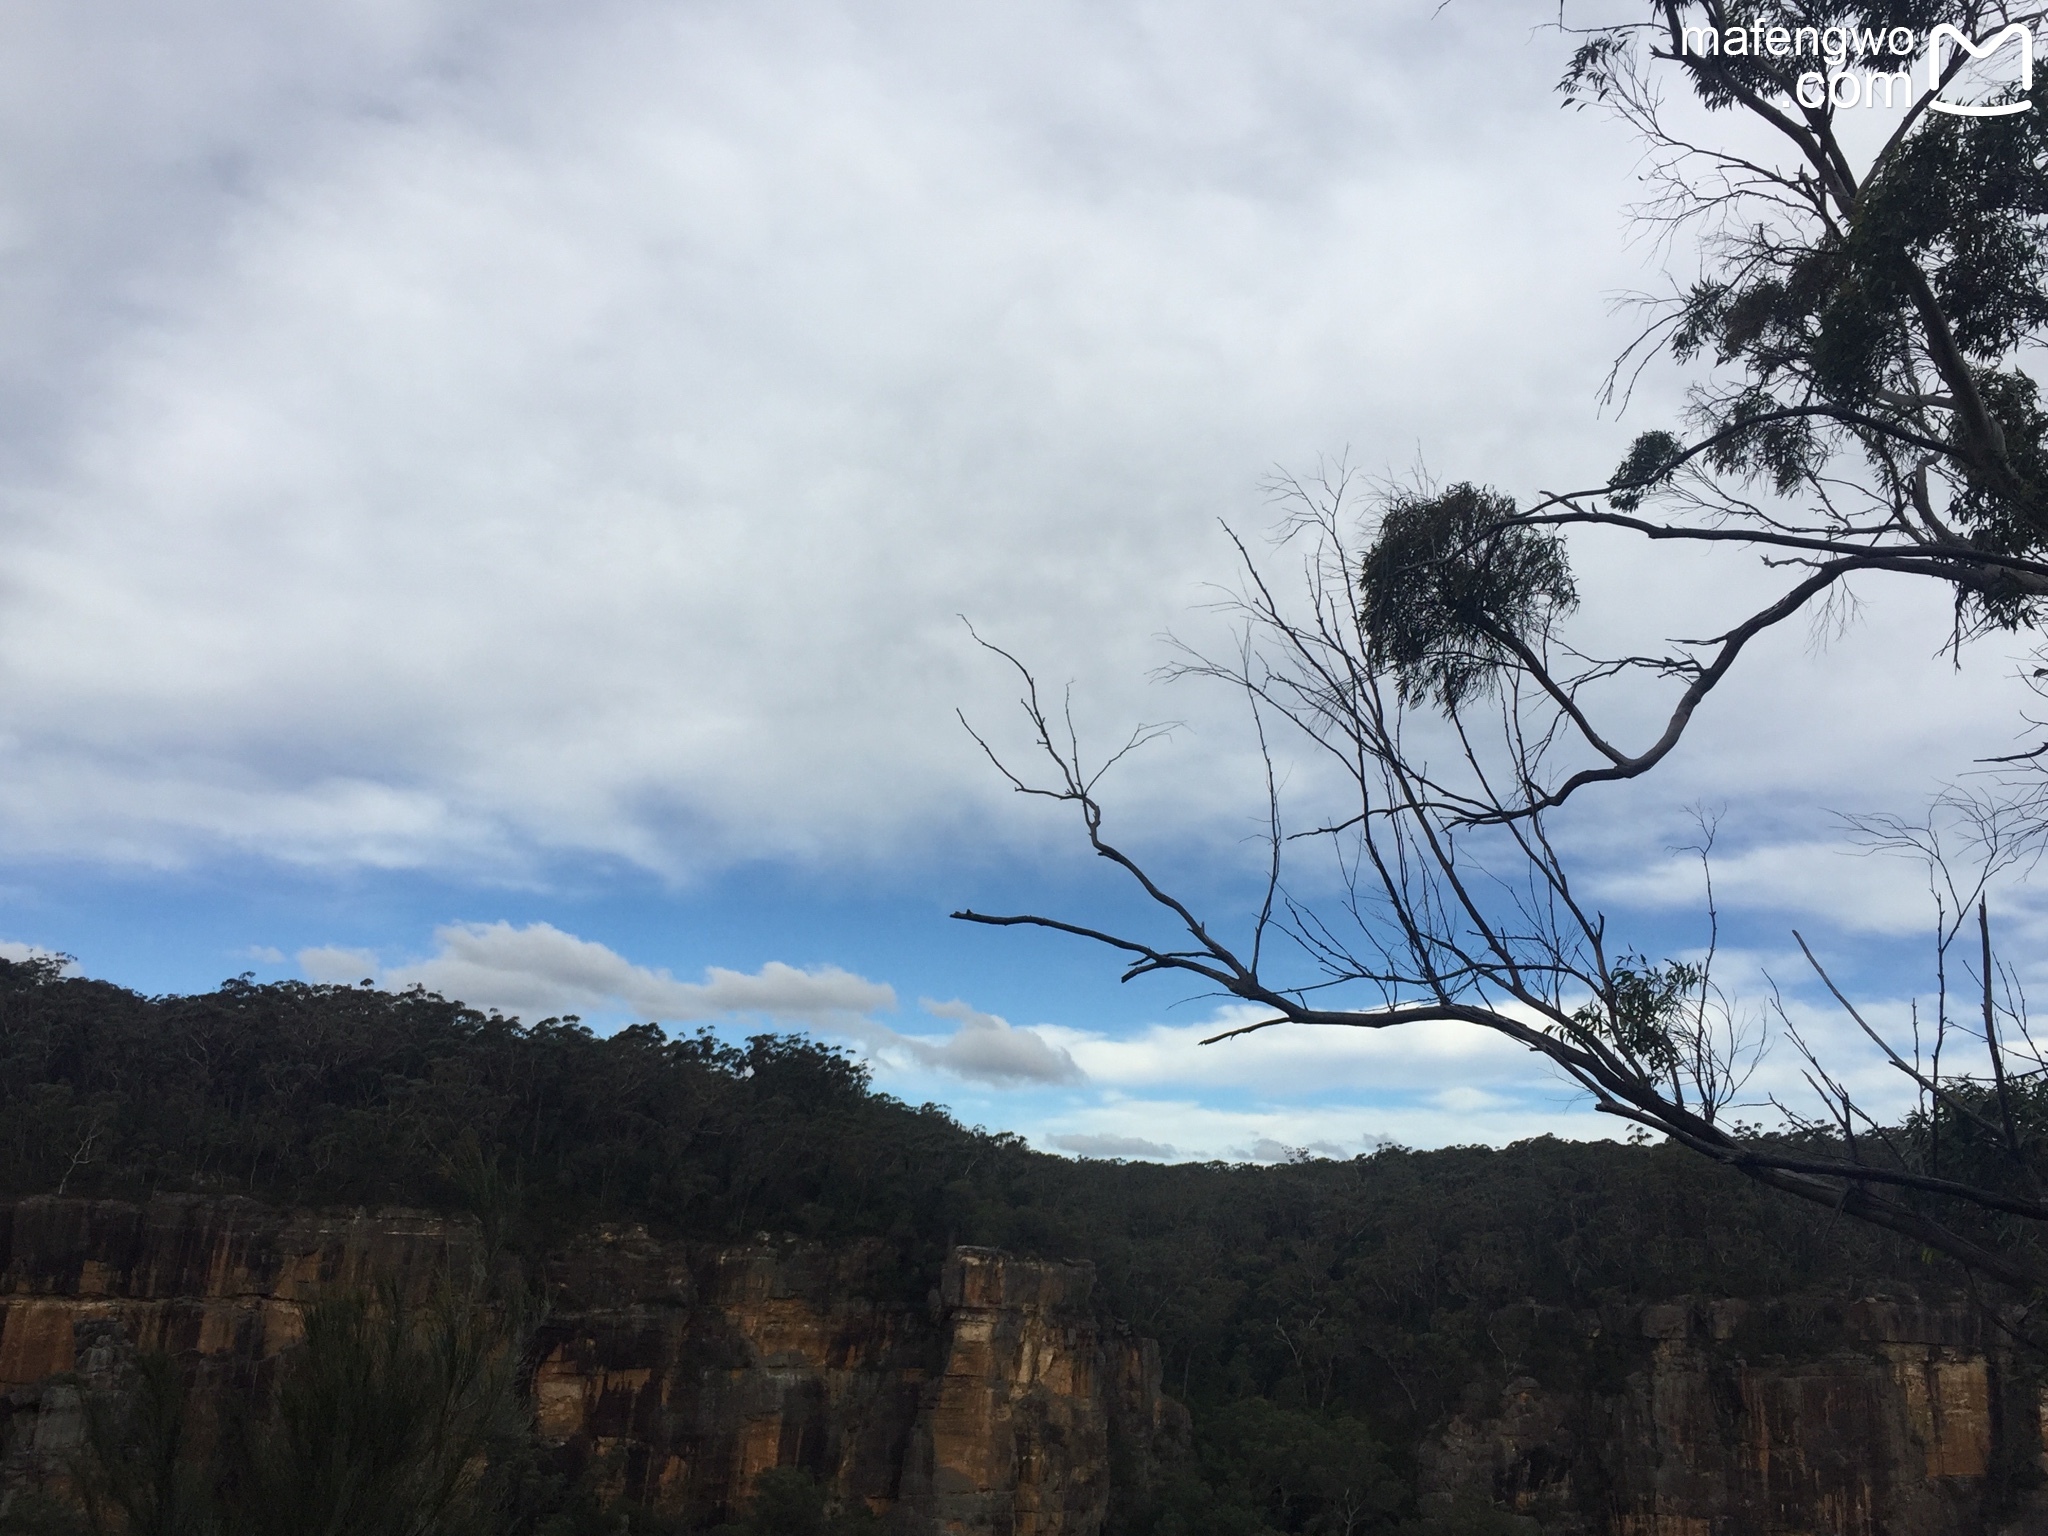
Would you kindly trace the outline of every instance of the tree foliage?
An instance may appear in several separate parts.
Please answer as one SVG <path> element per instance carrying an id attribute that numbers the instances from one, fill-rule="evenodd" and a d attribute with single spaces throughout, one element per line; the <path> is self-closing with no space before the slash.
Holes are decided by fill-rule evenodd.
<path id="1" fill-rule="evenodd" d="M 1361 623 L 1371 641 L 1371 661 L 1397 678 L 1403 704 L 1431 701 L 1446 710 L 1455 709 L 1525 650 L 1547 625 L 1576 606 L 1576 594 L 1561 540 L 1552 532 L 1513 525 L 1511 500 L 1462 482 L 1437 493 L 1399 494 L 1389 499 L 1359 577 Z"/>
<path id="2" fill-rule="evenodd" d="M 1692 230 L 1699 267 L 1665 296 L 1641 299 L 1648 320 L 1609 380 L 1609 398 L 1622 397 L 1654 356 L 1706 366 L 1683 421 L 1642 431 L 1606 482 L 1521 503 L 1502 491 L 1462 484 L 1442 496 L 1402 492 L 1389 499 L 1361 562 L 1366 597 L 1357 610 L 1370 653 L 1399 679 L 1403 701 L 1454 710 L 1482 682 L 1532 681 L 1562 709 L 1559 723 L 1593 763 L 1522 787 L 1520 813 L 1555 805 L 1590 783 L 1636 776 L 1666 756 L 1743 648 L 1758 634 L 1836 598 L 1851 579 L 1877 572 L 1939 582 L 1955 595 L 1955 635 L 2034 629 L 2048 585 L 2048 424 L 2029 359 L 2048 329 L 2048 120 L 2040 111 L 1959 117 L 1937 104 L 1987 94 L 1955 48 L 1934 91 L 1922 56 L 1890 49 L 1908 36 L 1920 50 L 1937 24 L 1953 24 L 1981 44 L 2015 22 L 2039 27 L 2041 9 L 1984 3 L 1651 0 L 1641 21 L 1580 32 L 1561 87 L 1567 101 L 1616 115 L 1642 144 L 1651 196 L 1636 212 L 1663 241 Z M 1566 544 L 1530 545 L 1536 533 L 1600 526 L 1660 542 L 1748 549 L 1790 575 L 1778 598 L 1701 641 L 1670 642 L 1665 655 L 1599 658 L 1559 671 L 1545 642 L 1574 606 Z M 1646 670 L 1680 685 L 1665 733 L 1645 750 L 1621 749 L 1593 721 L 1598 687 Z M 1851 115 L 1810 83 L 1844 71 L 1907 74 L 1888 138 L 1870 155 L 1852 148 Z M 1439 502 L 1456 528 L 1456 586 L 1473 600 L 1447 603 L 1414 558 L 1416 507 Z M 1660 82 L 1673 80 L 1722 127 L 1721 139 L 1675 121 Z"/>
<path id="3" fill-rule="evenodd" d="M 235 980 L 206 996 L 147 999 L 106 983 L 58 977 L 55 962 L 0 963 L 0 1189 L 142 1195 L 163 1187 L 246 1192 L 286 1203 L 465 1205 L 531 1248 L 557 1233 L 630 1211 L 674 1233 L 727 1239 L 770 1225 L 821 1238 L 876 1231 L 899 1244 L 907 1266 L 927 1266 L 972 1218 L 972 1200 L 953 1189 L 964 1172 L 1016 1151 L 1015 1139 L 962 1130 L 937 1106 L 913 1107 L 869 1092 L 866 1069 L 843 1053 L 799 1037 L 764 1035 L 734 1046 L 706 1032 L 676 1038 L 649 1024 L 600 1038 L 574 1020 L 547 1019 L 530 1027 L 425 993 Z"/>
<path id="4" fill-rule="evenodd" d="M 514 1459 L 528 1432 L 528 1416 L 517 1392 L 516 1332 L 477 1299 L 444 1292 L 420 1313 L 392 1286 L 377 1298 L 341 1297 L 310 1309 L 304 1343 L 290 1353 L 273 1401 L 245 1432 L 235 1464 L 229 1536 L 493 1536 L 503 1529 L 510 1499 L 491 1472 Z"/>
<path id="5" fill-rule="evenodd" d="M 34 1109 L 47 1145 L 7 1140 L 7 1191 L 109 1196 L 195 1189 L 293 1203 L 390 1203 L 483 1215 L 530 1264 L 592 1222 L 640 1222 L 667 1238 L 752 1239 L 761 1231 L 893 1247 L 900 1284 L 875 1302 L 922 1312 L 945 1244 L 959 1241 L 1096 1264 L 1102 1309 L 1160 1344 L 1166 1389 L 1194 1410 L 1193 1452 L 1156 1490 L 1120 1489 L 1122 1536 L 1395 1529 L 1417 1521 L 1415 1446 L 1432 1428 L 1531 1373 L 1567 1391 L 1625 1367 L 1560 1318 L 1622 1316 L 1644 1302 L 1693 1293 L 1844 1304 L 1872 1294 L 1940 1295 L 1943 1282 L 1911 1246 L 1785 1203 L 1675 1149 L 1552 1142 L 1262 1166 L 1071 1162 L 873 1093 L 857 1063 L 811 1040 L 767 1037 L 736 1049 L 644 1026 L 602 1038 L 571 1025 L 494 1020 L 427 994 L 231 982 L 212 995 L 150 999 L 43 964 L 0 963 L 0 1127 Z M 343 1499 L 369 1530 L 393 1507 L 441 1507 L 450 1533 L 495 1510 L 508 1536 L 680 1535 L 676 1527 L 559 1481 L 531 1446 L 512 1445 L 504 1366 L 519 1343 L 517 1309 L 458 1289 L 438 1300 L 339 1299 L 316 1318 L 272 1398 L 256 1390 L 244 1426 L 212 1441 L 186 1423 L 187 1382 L 172 1363 L 142 1361 L 143 1390 L 102 1406 L 98 1482 L 105 1522 L 183 1536 L 221 1529 L 243 1493 L 294 1522 Z M 855 1536 L 859 1512 L 833 1511 L 795 1468 L 727 1518 L 742 1531 L 805 1527 Z M 75 1519 L 18 1502 L 0 1529 L 77 1536 Z M 1488 1530 L 1477 1512 L 1435 1530 Z"/>
<path id="6" fill-rule="evenodd" d="M 516 1385 L 520 1333 L 515 1309 L 444 1285 L 426 1306 L 409 1302 L 394 1281 L 375 1296 L 341 1294 L 309 1307 L 304 1334 L 243 1397 L 201 1407 L 179 1361 L 160 1352 L 139 1355 L 124 1389 L 96 1393 L 86 1403 L 86 1434 L 73 1474 L 83 1507 L 76 1512 L 46 1502 L 24 1522 L 0 1512 L 0 1529 L 47 1529 L 75 1536 L 307 1536 L 512 1536 L 561 1524 L 529 1496 L 530 1415 Z"/>
<path id="7" fill-rule="evenodd" d="M 2031 369 L 2048 319 L 2048 129 L 2039 110 L 1961 117 L 1949 107 L 2014 101 L 1957 47 L 1924 66 L 1867 154 L 1829 77 L 1862 66 L 1896 72 L 1946 24 L 1984 51 L 2008 26 L 2039 27 L 2048 11 L 1995 3 L 1647 0 L 1632 23 L 1572 31 L 1564 97 L 1617 116 L 1641 146 L 1650 195 L 1636 213 L 1672 249 L 1688 234 L 1699 266 L 1659 299 L 1607 383 L 1615 400 L 1659 354 L 1695 369 L 1684 417 L 1639 434 L 1612 476 L 1585 489 L 1519 499 L 1475 480 L 1387 491 L 1361 511 L 1346 473 L 1287 483 L 1283 547 L 1300 553 L 1300 582 L 1280 578 L 1241 541 L 1240 633 L 1229 655 L 1189 654 L 1176 674 L 1222 682 L 1248 702 L 1264 759 L 1265 879 L 1221 922 L 1110 833 L 1100 768 L 1050 718 L 1021 662 L 1032 771 L 997 760 L 1013 788 L 1072 806 L 1090 850 L 1134 880 L 1150 915 L 1113 931 L 1037 913 L 955 913 L 975 923 L 1045 927 L 1112 947 L 1127 979 L 1169 973 L 1260 1010 L 1226 1038 L 1284 1025 L 1377 1029 L 1447 1021 L 1482 1027 L 1548 1059 L 1599 1108 L 1796 1197 L 1887 1229 L 2029 1299 L 2048 1289 L 2048 1121 L 2039 1118 L 2048 1059 L 2030 1032 L 2024 993 L 1991 942 L 1990 879 L 2048 838 L 2048 780 L 1986 794 L 1950 789 L 1921 826 L 1866 821 L 1870 845 L 1926 859 L 1936 903 L 1933 993 L 1909 1040 L 1874 1029 L 1796 932 L 1811 970 L 1907 1086 L 1916 1108 L 1873 1115 L 1843 1069 L 1810 1052 L 1776 996 L 1760 1007 L 1729 997 L 1719 970 L 1708 826 L 1702 826 L 1702 942 L 1665 959 L 1598 908 L 1557 831 L 1559 817 L 1612 815 L 1591 797 L 1656 769 L 1684 740 L 1757 638 L 1797 618 L 1819 623 L 1851 600 L 1850 582 L 1883 576 L 1937 583 L 1955 602 L 1951 646 L 1990 630 L 2035 633 L 2048 592 L 2048 423 Z M 1594 531 L 1643 541 L 1636 578 L 1698 586 L 1706 550 L 1754 556 L 1772 595 L 1700 637 L 1588 650 L 1570 550 Z M 1819 1112 L 1743 1099 L 1773 1017 L 1819 1096 Z M 1961 864 L 1932 829 L 1943 820 L 1963 827 Z M 1759 1139 L 1741 1117 L 1761 1111 L 1788 1133 Z M 2039 775 L 2048 747 L 2001 762 Z M 1631 745 L 1647 701 L 1662 725 Z M 1972 914 L 1982 945 L 1961 947 Z"/>

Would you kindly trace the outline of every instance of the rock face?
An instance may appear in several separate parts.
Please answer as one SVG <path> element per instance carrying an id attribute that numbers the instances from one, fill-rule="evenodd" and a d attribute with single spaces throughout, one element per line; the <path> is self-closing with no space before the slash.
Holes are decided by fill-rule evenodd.
<path id="1" fill-rule="evenodd" d="M 709 1522 L 741 1502 L 763 1469 L 797 1466 L 906 1531 L 966 1536 L 1098 1536 L 1115 1479 L 1134 1487 L 1185 1432 L 1159 1389 L 1157 1350 L 1102 1322 L 1091 1304 L 1092 1269 L 958 1248 L 938 1275 L 907 1282 L 881 1249 L 770 1242 L 725 1247 L 657 1242 L 637 1230 L 607 1230 L 554 1257 L 531 1383 L 537 1423 L 564 1463 L 622 1494 Z M 2040 1484 L 2048 1397 L 1991 1324 L 1965 1307 L 1791 1299 L 1759 1306 L 1708 1298 L 1583 1314 L 1525 1306 L 1496 1313 L 1487 1330 L 1510 1363 L 1506 1390 L 1477 1395 L 1419 1449 L 1424 1507 L 1475 1499 L 1525 1513 L 1551 1536 L 1967 1536 L 2048 1531 Z M 282 1212 L 246 1201 L 178 1197 L 137 1205 L 52 1199 L 0 1202 L 0 1489 L 61 1486 L 82 1433 L 84 1393 L 118 1384 L 139 1350 L 170 1350 L 195 1368 L 202 1392 L 226 1393 L 301 1336 L 304 1305 L 332 1290 L 414 1284 L 480 1257 L 474 1224 L 404 1212 L 342 1215 Z"/>
<path id="2" fill-rule="evenodd" d="M 1167 1423 L 1154 1346 L 1100 1326 L 1090 1309 L 1091 1266 L 1020 1260 L 987 1249 L 957 1248 L 925 1301 L 888 1303 L 873 1251 L 773 1245 L 703 1250 L 662 1245 L 632 1231 L 603 1233 L 553 1269 L 557 1303 L 533 1386 L 541 1431 L 625 1493 L 671 1508 L 710 1511 L 737 1503 L 762 1469 L 796 1465 L 819 1475 L 842 1500 L 915 1516 L 944 1532 L 1039 1536 L 1099 1532 L 1107 1515 L 1113 1443 L 1147 1444 Z"/>
<path id="3" fill-rule="evenodd" d="M 1955 1536 L 2048 1531 L 2048 1506 L 2039 1495 L 2048 1395 L 1980 1312 L 1879 1300 L 1844 1303 L 1795 1298 L 1764 1305 L 1698 1298 L 1595 1315 L 1501 1316 L 1493 1331 L 1506 1340 L 1576 1335 L 1577 1383 L 1568 1390 L 1520 1375 L 1491 1403 L 1473 1403 L 1424 1448 L 1424 1503 L 1448 1503 L 1460 1496 L 1496 1501 L 1537 1519 L 1545 1532 L 1623 1536 L 1746 1536 L 1750 1533 L 1824 1533 L 1828 1536 Z M 1558 1379 L 1553 1352 L 1542 1375 Z"/>
<path id="4" fill-rule="evenodd" d="M 1091 1267 L 1020 1260 L 988 1250 L 956 1249 L 927 1295 L 905 1299 L 880 1250 L 766 1242 L 749 1248 L 666 1244 L 629 1230 L 599 1232 L 548 1266 L 550 1301 L 532 1384 L 538 1426 L 567 1464 L 657 1508 L 712 1519 L 741 1501 L 761 1470 L 795 1466 L 819 1476 L 840 1499 L 891 1514 L 904 1528 L 970 1536 L 1096 1536 L 1107 1517 L 1111 1464 L 1122 1446 L 1142 1454 L 1169 1424 L 1154 1347 L 1100 1323 L 1090 1306 Z M 303 1306 L 328 1290 L 421 1279 L 478 1256 L 474 1225 L 403 1212 L 333 1216 L 281 1213 L 247 1201 L 163 1198 L 146 1205 L 34 1198 L 0 1206 L 0 1486 L 61 1485 L 66 1456 L 80 1442 L 82 1392 L 113 1381 L 139 1348 L 171 1350 L 223 1385 L 299 1338 Z"/>

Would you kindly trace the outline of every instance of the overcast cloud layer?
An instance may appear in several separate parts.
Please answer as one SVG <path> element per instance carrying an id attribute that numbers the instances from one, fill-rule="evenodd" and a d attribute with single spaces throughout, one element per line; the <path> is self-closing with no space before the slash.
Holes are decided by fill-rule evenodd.
<path id="1" fill-rule="evenodd" d="M 1006 791 L 952 717 L 960 705 L 1001 737 L 1013 683 L 959 619 L 1075 686 L 1081 724 L 1104 734 L 1169 715 L 1190 726 L 1122 781 L 1122 825 L 1237 856 L 1255 776 L 1227 700 L 1148 684 L 1166 630 L 1213 639 L 1206 584 L 1231 575 L 1219 517 L 1261 540 L 1269 475 L 1345 454 L 1370 474 L 1427 467 L 1523 493 L 1598 480 L 1636 429 L 1665 421 L 1680 381 L 1650 375 L 1629 421 L 1599 418 L 1594 390 L 1629 328 L 1608 300 L 1659 283 L 1656 252 L 1628 238 L 1633 148 L 1611 124 L 1556 108 L 1563 49 L 1540 7 L 1057 3 L 598 0 L 573 8 L 435 0 L 277 5 L 195 0 L 172 11 L 38 0 L 6 9 L 0 93 L 0 833 L 10 880 L 78 866 L 202 872 L 229 859 L 341 879 L 364 869 L 536 892 L 559 870 L 631 867 L 700 890 L 747 862 L 882 874 L 1002 851 L 1027 863 L 1069 848 L 1065 833 Z M 504 1012 L 802 1024 L 855 1043 L 895 1092 L 958 1096 L 964 1109 L 1081 1156 L 1254 1156 L 1584 1126 L 1525 1058 L 1422 1030 L 1393 1045 L 1197 1049 L 1202 1023 L 1108 1035 L 1079 1018 L 1011 1023 L 973 995 L 898 1009 L 922 988 L 790 936 L 777 959 L 689 979 L 502 898 L 379 946 L 311 945 L 298 958 L 311 979 L 425 985 Z M 1915 932 L 1920 886 L 1871 880 L 1813 808 L 1906 808 L 1967 757 L 2011 749 L 2011 658 L 1985 647 L 1951 669 L 1939 601 L 1872 588 L 1860 623 L 1824 647 L 1798 632 L 1761 641 L 1665 770 L 1572 830 L 1603 900 L 1651 914 L 1695 905 L 1684 808 L 1724 803 L 1730 915 L 1821 913 L 1843 931 Z M 1589 540 L 1576 549 L 1590 643 L 1634 649 L 1713 628 L 1769 577 L 1711 558 L 1651 580 L 1636 549 Z"/>
<path id="2" fill-rule="evenodd" d="M 1373 466 L 1409 462 L 1422 444 L 1533 470 L 1549 433 L 1587 420 L 1602 302 L 1586 256 L 1626 274 L 1611 186 L 1555 174 L 1565 139 L 1542 89 L 1555 49 L 1468 19 L 1364 18 L 1351 8 L 604 4 L 580 8 L 328 7 L 303 34 L 264 8 L 232 6 L 103 48 L 115 9 L 39 7 L 13 99 L 8 394 L 35 401 L 0 427 L 10 551 L 0 646 L 10 683 L 0 809 L 17 851 L 178 861 L 228 844 L 316 864 L 517 867 L 541 850 L 603 851 L 684 875 L 742 856 L 885 858 L 1001 801 L 950 710 L 1008 689 L 968 643 L 956 615 L 1086 688 L 1106 719 L 1136 707 L 1155 641 L 1228 566 L 1214 519 L 1261 520 L 1261 477 L 1354 444 Z M 1527 122 L 1439 110 L 1475 70 L 1520 96 Z M 1579 133 L 1573 159 L 1627 163 L 1618 140 Z M 1577 364 L 1567 398 L 1548 382 L 1562 347 Z"/>
<path id="3" fill-rule="evenodd" d="M 1259 527 L 1262 476 L 1347 450 L 1374 472 L 1415 462 L 1528 490 L 1605 469 L 1626 432 L 1591 409 L 1602 362 L 1626 331 L 1606 301 L 1653 278 L 1624 236 L 1630 146 L 1610 124 L 1555 110 L 1559 42 L 1501 8 L 1052 6 L 601 3 L 575 9 L 394 3 L 316 6 L 303 13 L 224 3 L 154 19 L 95 4 L 21 7 L 7 54 L 6 295 L 0 450 L 5 530 L 0 824 L 19 853 L 178 862 L 230 847 L 313 864 L 518 870 L 545 852 L 608 853 L 682 876 L 748 857 L 896 858 L 1004 802 L 950 712 L 1009 691 L 968 643 L 955 615 L 1082 688 L 1093 719 L 1158 714 L 1141 692 L 1156 643 L 1230 567 L 1214 519 Z M 1863 645 L 1888 687 L 1935 669 L 1932 637 L 1901 623 L 1903 645 Z M 1173 816 L 1208 815 L 1219 743 L 1182 750 Z M 1703 564 L 1656 621 L 1717 617 L 1711 594 L 1745 574 Z M 1925 719 L 1902 741 L 1862 713 L 1878 761 L 1920 771 Z M 1595 545 L 1580 560 L 1591 586 L 1630 579 Z M 1846 723 L 1825 707 L 1779 723 L 1818 738 Z"/>

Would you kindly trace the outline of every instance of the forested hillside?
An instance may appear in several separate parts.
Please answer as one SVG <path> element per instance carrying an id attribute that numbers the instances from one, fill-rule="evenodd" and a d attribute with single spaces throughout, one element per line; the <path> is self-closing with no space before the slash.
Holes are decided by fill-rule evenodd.
<path id="1" fill-rule="evenodd" d="M 171 1189 L 244 1194 L 283 1205 L 400 1205 L 474 1213 L 510 1250 L 536 1253 L 594 1222 L 640 1222 L 659 1236 L 728 1240 L 765 1232 L 887 1244 L 903 1288 L 921 1290 L 951 1244 L 980 1244 L 1098 1265 L 1100 1305 L 1161 1345 L 1167 1390 L 1192 1409 L 1197 1452 L 1173 1483 L 1124 1513 L 1130 1529 L 1174 1532 L 1338 1529 L 1308 1467 L 1345 1465 L 1377 1491 L 1359 1532 L 1413 1518 L 1411 1451 L 1424 1431 L 1515 1374 L 1599 1371 L 1601 1354 L 1544 1322 L 1554 1312 L 1698 1293 L 1744 1298 L 1817 1291 L 1853 1297 L 1941 1286 L 1944 1277 L 1880 1234 L 1771 1195 L 1682 1151 L 1553 1141 L 1260 1166 L 1126 1164 L 1064 1160 L 874 1092 L 858 1062 L 803 1037 L 760 1036 L 739 1047 L 641 1025 L 601 1039 L 571 1020 L 525 1026 L 419 992 L 233 981 L 204 996 L 149 999 L 107 983 L 58 977 L 52 965 L 0 963 L 0 1192 L 144 1197 Z"/>

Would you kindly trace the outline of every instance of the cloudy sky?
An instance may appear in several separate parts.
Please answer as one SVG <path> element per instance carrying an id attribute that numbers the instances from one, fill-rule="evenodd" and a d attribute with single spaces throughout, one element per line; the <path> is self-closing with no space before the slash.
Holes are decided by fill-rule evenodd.
<path id="1" fill-rule="evenodd" d="M 1111 958 L 1075 944 L 948 923 L 955 906 L 1130 914 L 1054 809 L 1009 794 L 954 716 L 1002 731 L 1016 690 L 962 623 L 1032 661 L 1101 741 L 1144 719 L 1182 722 L 1113 783 L 1119 830 L 1219 911 L 1241 913 L 1259 780 L 1231 700 L 1152 680 L 1171 635 L 1212 642 L 1232 526 L 1266 549 L 1272 478 L 1344 459 L 1370 476 L 1426 470 L 1528 492 L 1600 480 L 1635 431 L 1667 420 L 1684 380 L 1653 371 L 1621 420 L 1595 398 L 1630 322 L 1613 302 L 1687 266 L 1631 229 L 1637 153 L 1619 125 L 1557 105 L 1564 46 L 1540 5 L 832 0 L 189 1 L 9 0 L 0 6 L 0 936 L 150 992 L 208 987 L 229 974 L 426 985 L 512 1014 L 814 1030 L 869 1055 L 885 1088 L 1078 1155 L 1259 1157 L 1610 1130 L 1519 1054 L 1455 1028 L 1195 1044 L 1242 1015 L 1169 982 L 1119 987 Z M 1896 957 L 1927 923 L 1923 881 L 1908 864 L 1846 855 L 1827 809 L 1913 811 L 1946 776 L 2025 731 L 2008 651 L 1985 646 L 1950 665 L 1939 601 L 1873 586 L 1844 636 L 1774 636 L 1666 770 L 1576 829 L 1588 880 L 1616 916 L 1671 953 L 1699 940 L 1686 808 L 1721 813 L 1720 890 L 1738 972 L 1778 975 L 1820 1039 L 1835 1027 L 1784 964 L 1793 925 L 1845 956 Z M 1738 606 L 1757 573 L 1583 545 L 1589 634 L 1650 644 Z M 1875 961 L 1863 995 L 1896 1012 L 1911 980 Z"/>

